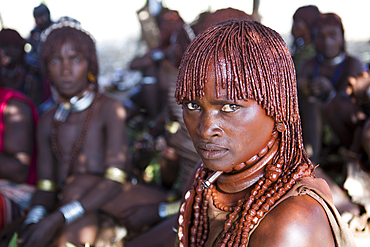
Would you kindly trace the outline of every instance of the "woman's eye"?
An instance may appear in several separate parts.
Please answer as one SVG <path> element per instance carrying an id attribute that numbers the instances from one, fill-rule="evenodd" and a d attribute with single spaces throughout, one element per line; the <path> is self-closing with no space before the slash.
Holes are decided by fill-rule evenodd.
<path id="1" fill-rule="evenodd" d="M 50 62 L 53 63 L 57 63 L 61 60 L 57 57 L 55 57 L 51 59 Z"/>
<path id="2" fill-rule="evenodd" d="M 77 56 L 73 58 L 73 62 L 78 63 L 82 60 L 79 56 Z"/>
<path id="3" fill-rule="evenodd" d="M 200 109 L 200 106 L 198 104 L 194 103 L 187 103 L 186 106 L 189 110 L 196 110 Z"/>
<path id="4" fill-rule="evenodd" d="M 240 106 L 233 104 L 226 104 L 222 107 L 222 111 L 227 112 L 233 112 L 239 109 L 240 107 Z"/>

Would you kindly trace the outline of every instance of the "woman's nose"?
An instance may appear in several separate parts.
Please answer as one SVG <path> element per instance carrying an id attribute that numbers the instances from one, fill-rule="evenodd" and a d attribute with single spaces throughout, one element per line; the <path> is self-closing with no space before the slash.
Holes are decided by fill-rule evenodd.
<path id="1" fill-rule="evenodd" d="M 208 139 L 215 136 L 222 136 L 222 129 L 220 126 L 220 120 L 217 113 L 215 112 L 210 112 L 208 113 L 203 113 L 199 120 L 199 125 L 196 130 L 198 135 L 206 139 Z"/>
<path id="2" fill-rule="evenodd" d="M 70 74 L 72 70 L 72 66 L 70 62 L 68 60 L 64 60 L 62 64 L 62 68 L 63 74 Z"/>

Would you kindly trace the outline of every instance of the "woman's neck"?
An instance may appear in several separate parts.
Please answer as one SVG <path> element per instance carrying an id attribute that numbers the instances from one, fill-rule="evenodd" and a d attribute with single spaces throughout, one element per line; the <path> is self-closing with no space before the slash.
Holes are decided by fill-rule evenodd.
<path id="1" fill-rule="evenodd" d="M 216 183 L 209 186 L 211 191 L 211 197 L 213 205 L 217 208 L 223 211 L 227 211 L 232 212 L 240 199 L 245 198 L 249 194 L 250 194 L 254 184 L 258 182 L 265 174 L 265 168 L 267 164 L 271 163 L 278 150 L 279 146 L 279 140 L 273 138 L 272 144 L 268 148 L 267 152 L 251 166 L 237 173 L 229 174 L 223 174 L 217 178 Z"/>
<path id="2" fill-rule="evenodd" d="M 265 168 L 268 163 L 271 163 L 278 149 L 279 145 L 279 141 L 274 137 L 271 147 L 267 146 L 267 152 L 265 152 L 263 156 L 257 158 L 257 159 L 252 165 L 245 169 L 243 169 L 235 173 L 223 174 L 217 179 L 216 183 L 218 188 L 222 191 L 228 193 L 236 193 L 245 190 L 250 187 L 257 182 L 260 178 L 264 176 L 265 172 Z"/>
<path id="3" fill-rule="evenodd" d="M 64 122 L 67 118 L 70 113 L 74 113 L 83 111 L 90 107 L 95 97 L 95 92 L 93 86 L 89 87 L 88 88 L 88 89 L 83 92 L 80 98 L 76 96 L 73 97 L 68 100 L 64 101 L 59 98 L 55 99 L 59 104 L 57 109 L 54 115 L 54 119 L 61 122 Z"/>
<path id="4" fill-rule="evenodd" d="M 325 58 L 320 54 L 318 54 L 318 58 L 319 62 L 326 65 L 335 66 L 340 64 L 344 61 L 346 57 L 346 54 L 343 50 L 340 54 L 333 58 L 329 59 Z"/>
<path id="5" fill-rule="evenodd" d="M 64 97 L 64 96 L 57 93 L 57 99 L 58 103 L 69 103 L 73 104 L 73 102 L 78 100 L 84 97 L 84 96 L 88 94 L 94 90 L 94 88 L 92 84 L 88 84 L 90 85 L 87 87 L 81 92 L 71 97 Z"/>

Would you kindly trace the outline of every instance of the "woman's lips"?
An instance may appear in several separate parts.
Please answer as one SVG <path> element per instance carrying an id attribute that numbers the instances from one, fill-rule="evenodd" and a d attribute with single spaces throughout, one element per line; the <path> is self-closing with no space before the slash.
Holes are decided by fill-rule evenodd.
<path id="1" fill-rule="evenodd" d="M 69 89 L 73 87 L 74 85 L 74 83 L 70 81 L 62 81 L 64 82 L 60 83 L 59 87 L 63 89 Z"/>
<path id="2" fill-rule="evenodd" d="M 199 155 L 205 159 L 211 160 L 213 159 L 217 159 L 221 158 L 227 154 L 228 150 L 228 149 L 218 145 L 212 144 L 198 144 L 197 147 Z"/>

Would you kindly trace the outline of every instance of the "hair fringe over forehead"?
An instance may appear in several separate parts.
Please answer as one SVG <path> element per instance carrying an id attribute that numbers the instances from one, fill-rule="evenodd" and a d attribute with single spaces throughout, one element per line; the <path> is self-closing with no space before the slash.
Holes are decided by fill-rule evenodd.
<path id="1" fill-rule="evenodd" d="M 297 94 L 295 69 L 288 48 L 280 35 L 273 30 L 257 22 L 251 21 L 228 21 L 209 28 L 203 33 L 197 36 L 189 46 L 182 59 L 178 76 L 175 96 L 178 103 L 182 104 L 184 100 L 193 100 L 204 95 L 204 86 L 206 82 L 208 67 L 213 59 L 216 82 L 216 92 L 218 96 L 221 89 L 226 90 L 228 99 L 235 100 L 254 100 L 266 110 L 266 114 L 271 117 L 277 122 L 283 122 L 287 128 L 282 138 L 286 146 L 281 148 L 281 154 L 285 160 L 296 163 L 300 161 L 303 155 L 308 160 L 303 148 Z M 293 145 L 304 153 L 294 154 L 290 151 Z"/>

